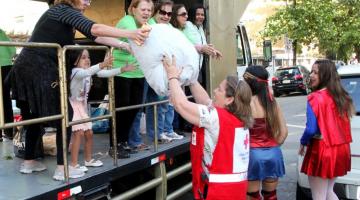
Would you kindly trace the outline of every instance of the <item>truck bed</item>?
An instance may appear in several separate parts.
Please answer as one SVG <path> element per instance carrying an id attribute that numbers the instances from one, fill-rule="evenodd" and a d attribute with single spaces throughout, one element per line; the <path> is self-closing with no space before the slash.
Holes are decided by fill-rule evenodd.
<path id="1" fill-rule="evenodd" d="M 173 157 L 189 150 L 189 135 L 180 140 L 175 140 L 169 143 L 161 144 L 158 145 L 158 152 L 154 152 L 154 146 L 150 145 L 150 150 L 140 151 L 135 154 L 131 154 L 131 157 L 126 159 L 118 159 L 118 166 L 114 166 L 113 158 L 108 155 L 109 145 L 109 138 L 108 134 L 94 134 L 93 157 L 101 160 L 104 164 L 102 167 L 90 168 L 84 177 L 77 179 L 70 179 L 69 183 L 53 180 L 52 178 L 56 165 L 56 156 L 47 156 L 41 161 L 47 166 L 47 170 L 40 172 L 35 172 L 31 174 L 20 174 L 19 169 L 20 165 L 23 160 L 14 156 L 12 141 L 6 141 L 0 142 L 0 194 L 0 200 L 5 199 L 57 199 L 58 193 L 74 187 L 81 186 L 81 190 L 84 191 L 104 185 L 108 184 L 112 181 L 140 170 L 145 169 L 153 165 L 159 155 L 166 154 L 166 158 Z M 83 151 L 80 149 L 79 164 L 83 164 Z M 68 157 L 70 160 L 70 153 Z"/>

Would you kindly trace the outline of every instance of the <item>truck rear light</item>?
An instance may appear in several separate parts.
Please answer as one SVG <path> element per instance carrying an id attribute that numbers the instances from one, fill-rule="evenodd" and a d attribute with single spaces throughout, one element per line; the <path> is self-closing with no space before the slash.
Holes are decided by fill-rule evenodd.
<path id="1" fill-rule="evenodd" d="M 82 190 L 81 186 L 78 186 L 71 188 L 58 193 L 57 198 L 59 200 L 63 200 L 68 198 L 74 195 L 78 194 L 82 192 Z"/>
<path id="2" fill-rule="evenodd" d="M 295 77 L 295 80 L 302 80 L 303 78 L 303 76 L 301 75 L 295 75 L 294 79 Z"/>

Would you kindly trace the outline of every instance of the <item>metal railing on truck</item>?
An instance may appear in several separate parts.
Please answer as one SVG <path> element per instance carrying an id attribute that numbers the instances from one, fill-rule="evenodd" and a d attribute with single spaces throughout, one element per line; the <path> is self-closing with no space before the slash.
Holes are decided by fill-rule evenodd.
<path id="1" fill-rule="evenodd" d="M 56 48 L 58 61 L 60 94 L 60 107 L 61 114 L 31 119 L 18 122 L 5 123 L 4 116 L 4 111 L 3 98 L 0 98 L 0 130 L 13 127 L 40 123 L 57 120 L 61 120 L 63 152 L 64 162 L 64 171 L 65 183 L 69 184 L 68 158 L 67 153 L 67 147 L 66 143 L 67 139 L 66 128 L 73 125 L 105 119 L 112 119 L 112 130 L 111 130 L 113 141 L 114 154 L 113 158 L 114 162 L 114 166 L 118 166 L 117 151 L 116 124 L 116 112 L 121 111 L 140 108 L 148 106 L 154 106 L 154 127 L 157 127 L 158 121 L 157 116 L 157 106 L 160 104 L 167 103 L 168 100 L 137 105 L 115 108 L 114 85 L 114 78 L 112 77 L 108 78 L 109 108 L 110 114 L 96 117 L 92 117 L 85 119 L 73 121 L 70 122 L 67 114 L 68 110 L 67 100 L 68 102 L 66 71 L 66 52 L 69 50 L 89 49 L 94 50 L 104 50 L 109 53 L 109 48 L 105 46 L 89 46 L 67 45 L 62 48 L 59 44 L 51 43 L 16 42 L 12 42 L 0 41 L 0 46 L 12 46 L 34 48 Z M 149 181 L 123 193 L 113 198 L 116 199 L 129 199 L 137 196 L 151 189 L 156 187 L 156 200 L 165 199 L 170 200 L 178 197 L 184 194 L 191 189 L 192 185 L 193 184 L 189 183 L 167 195 L 167 181 L 191 169 L 191 164 L 187 163 L 171 171 L 167 175 L 164 160 L 160 160 L 158 164 L 155 165 L 155 178 Z M 157 128 L 154 128 L 154 152 L 158 152 L 158 147 Z M 0 97 L 3 97 L 3 88 L 2 81 L 0 81 Z M 2 80 L 2 75 L 0 69 L 0 80 Z M 113 49 L 110 52 L 111 53 Z"/>

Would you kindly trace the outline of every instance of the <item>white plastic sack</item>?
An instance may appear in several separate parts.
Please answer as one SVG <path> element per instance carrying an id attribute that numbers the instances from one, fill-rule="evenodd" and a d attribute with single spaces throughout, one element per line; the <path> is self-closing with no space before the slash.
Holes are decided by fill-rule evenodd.
<path id="1" fill-rule="evenodd" d="M 178 69 L 183 69 L 180 78 L 180 83 L 183 85 L 188 85 L 191 83 L 196 81 L 198 76 L 199 70 L 198 68 L 199 56 L 193 44 L 186 38 L 184 34 L 177 29 L 165 24 L 156 24 L 151 26 L 152 28 L 148 37 L 143 45 L 139 46 L 132 42 L 130 44 L 135 56 L 138 61 L 147 81 L 157 94 L 161 96 L 168 96 L 168 81 L 166 73 L 161 60 L 162 60 L 163 55 L 168 55 L 171 59 L 171 55 L 175 56 Z"/>

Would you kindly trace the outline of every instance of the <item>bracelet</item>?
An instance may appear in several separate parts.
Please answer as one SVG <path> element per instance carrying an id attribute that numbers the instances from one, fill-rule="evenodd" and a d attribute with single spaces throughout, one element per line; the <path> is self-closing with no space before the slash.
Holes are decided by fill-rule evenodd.
<path id="1" fill-rule="evenodd" d="M 170 81 L 174 79 L 178 80 L 179 82 L 179 78 L 177 77 L 171 77 L 167 80 Z"/>

